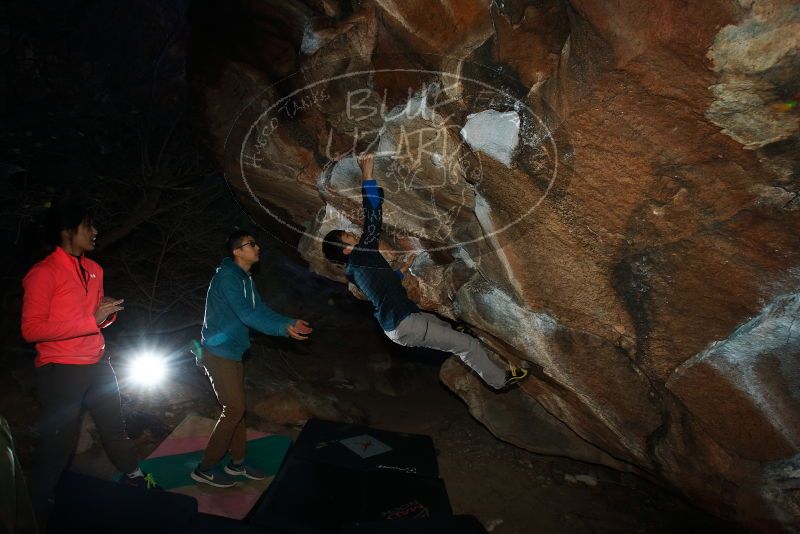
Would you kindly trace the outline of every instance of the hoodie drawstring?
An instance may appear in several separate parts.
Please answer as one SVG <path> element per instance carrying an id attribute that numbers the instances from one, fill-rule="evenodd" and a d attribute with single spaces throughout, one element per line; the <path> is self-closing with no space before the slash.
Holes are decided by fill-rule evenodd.
<path id="1" fill-rule="evenodd" d="M 252 308 L 255 309 L 255 299 L 254 294 L 255 296 L 253 285 L 252 277 L 248 277 L 250 281 L 251 289 L 251 294 Z M 245 280 L 242 280 L 243 286 L 243 295 L 246 301 L 247 298 L 246 289 L 246 284 Z"/>

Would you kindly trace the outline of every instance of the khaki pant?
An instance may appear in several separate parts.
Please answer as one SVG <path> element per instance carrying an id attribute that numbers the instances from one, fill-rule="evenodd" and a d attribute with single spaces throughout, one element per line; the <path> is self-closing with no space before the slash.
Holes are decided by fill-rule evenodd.
<path id="1" fill-rule="evenodd" d="M 470 335 L 452 329 L 450 324 L 429 313 L 419 312 L 410 314 L 400 322 L 395 330 L 385 332 L 387 336 L 396 343 L 405 346 L 430 348 L 452 353 L 459 357 L 465 364 L 479 375 L 485 383 L 495 389 L 501 389 L 505 383 L 505 369 L 494 363 L 488 356 L 480 341 Z"/>
<path id="2" fill-rule="evenodd" d="M 245 460 L 246 436 L 246 430 L 244 418 L 246 404 L 243 377 L 243 365 L 241 361 L 235 361 L 218 356 L 204 350 L 202 361 L 203 366 L 210 379 L 217 398 L 222 407 L 222 411 L 210 438 L 200 465 L 200 469 L 209 469 L 219 463 L 229 450 L 235 463 Z"/>

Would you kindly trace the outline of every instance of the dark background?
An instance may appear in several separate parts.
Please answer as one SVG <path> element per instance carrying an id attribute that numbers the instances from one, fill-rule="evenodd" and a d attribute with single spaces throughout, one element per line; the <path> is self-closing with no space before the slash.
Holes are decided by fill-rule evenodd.
<path id="1" fill-rule="evenodd" d="M 89 255 L 105 269 L 105 294 L 126 300 L 116 324 L 104 331 L 107 349 L 121 379 L 127 359 L 150 347 L 171 359 L 174 373 L 208 398 L 209 410 L 216 409 L 203 374 L 194 365 L 189 342 L 199 337 L 207 284 L 224 254 L 224 239 L 237 226 L 251 230 L 264 250 L 257 282 L 266 301 L 284 314 L 307 318 L 325 327 L 327 301 L 358 308 L 341 285 L 311 276 L 294 251 L 257 225 L 240 209 L 203 139 L 203 125 L 186 80 L 191 37 L 189 0 L 41 1 L 0 2 L 0 214 L 2 315 L 0 321 L 0 414 L 10 421 L 24 463 L 35 441 L 35 391 L 33 385 L 33 347 L 20 336 L 21 280 L 29 268 L 52 250 L 44 241 L 41 226 L 49 204 L 67 195 L 90 199 L 95 207 L 95 225 L 99 231 L 96 250 Z M 254 334 L 257 344 L 289 353 L 314 351 L 315 339 L 301 347 L 286 340 Z M 127 398 L 124 407 L 133 438 L 148 422 L 136 417 L 135 399 Z M 321 302 L 322 311 L 311 310 Z"/>
<path id="2" fill-rule="evenodd" d="M 20 279 L 30 266 L 49 252 L 41 240 L 40 221 L 53 199 L 67 195 L 91 198 L 96 209 L 97 249 L 92 255 L 106 270 L 106 294 L 125 299 L 125 312 L 115 333 L 131 336 L 137 332 L 170 333 L 199 327 L 206 285 L 221 256 L 225 235 L 236 226 L 249 227 L 250 221 L 237 207 L 216 164 L 207 157 L 185 78 L 185 69 L 190 32 L 187 20 L 188 2 L 126 1 L 34 1 L 3 3 L 0 32 L 0 56 L 2 63 L 2 148 L 0 152 L 0 207 L 5 260 L 2 264 L 3 317 L 0 332 L 4 347 L 19 347 Z"/>

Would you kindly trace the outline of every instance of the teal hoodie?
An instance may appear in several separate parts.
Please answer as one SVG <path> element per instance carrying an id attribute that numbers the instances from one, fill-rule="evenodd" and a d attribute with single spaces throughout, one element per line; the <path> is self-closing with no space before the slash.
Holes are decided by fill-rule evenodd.
<path id="1" fill-rule="evenodd" d="M 287 328 L 297 320 L 277 313 L 264 304 L 254 286 L 253 279 L 229 258 L 225 258 L 211 280 L 207 294 L 201 344 L 213 354 L 241 362 L 243 353 L 250 347 L 249 327 L 269 335 L 288 337 Z"/>

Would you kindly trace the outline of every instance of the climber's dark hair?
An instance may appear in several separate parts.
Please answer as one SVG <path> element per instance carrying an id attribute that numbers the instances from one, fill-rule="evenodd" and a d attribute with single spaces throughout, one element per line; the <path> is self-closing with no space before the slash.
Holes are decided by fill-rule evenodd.
<path id="1" fill-rule="evenodd" d="M 235 249 L 239 248 L 242 244 L 243 239 L 248 236 L 254 235 L 249 231 L 242 229 L 237 229 L 228 236 L 226 243 L 226 252 L 229 257 L 233 258 L 234 254 L 233 253 Z"/>
<path id="2" fill-rule="evenodd" d="M 343 230 L 332 230 L 326 234 L 322 244 L 322 250 L 325 257 L 332 262 L 341 263 L 347 263 L 348 257 L 344 252 L 345 245 L 342 240 Z"/>
<path id="3" fill-rule="evenodd" d="M 84 223 L 89 226 L 93 225 L 94 220 L 92 204 L 90 200 L 65 198 L 67 199 L 54 201 L 47 213 L 45 224 L 45 236 L 48 243 L 55 246 L 59 245 L 61 241 L 61 231 L 68 230 L 76 231 L 79 226 Z"/>

